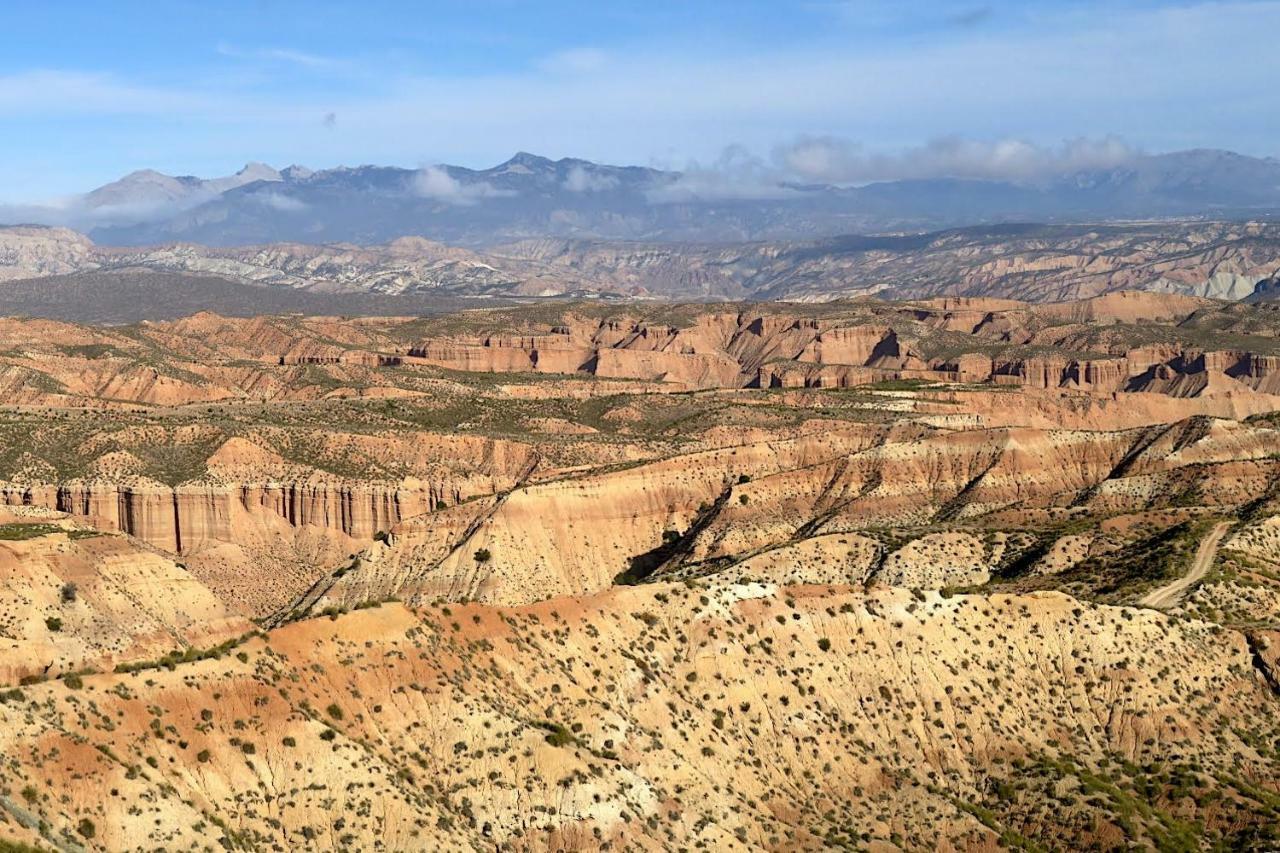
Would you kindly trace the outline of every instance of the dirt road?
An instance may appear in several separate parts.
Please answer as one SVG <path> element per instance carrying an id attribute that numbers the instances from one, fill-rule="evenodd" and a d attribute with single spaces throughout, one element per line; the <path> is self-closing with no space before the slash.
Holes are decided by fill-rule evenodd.
<path id="1" fill-rule="evenodd" d="M 1212 564 L 1221 540 L 1230 526 L 1230 522 L 1223 521 L 1217 524 L 1201 542 L 1188 573 L 1168 584 L 1151 591 L 1138 602 L 1142 607 L 1163 608 L 1174 604 L 1183 593 L 1205 576 Z"/>

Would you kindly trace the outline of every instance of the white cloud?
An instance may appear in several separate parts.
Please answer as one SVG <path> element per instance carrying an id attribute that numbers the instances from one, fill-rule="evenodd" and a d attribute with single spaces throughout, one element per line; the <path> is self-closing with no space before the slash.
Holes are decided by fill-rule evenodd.
<path id="1" fill-rule="evenodd" d="M 215 48 L 221 56 L 238 59 L 255 59 L 290 64 L 313 69 L 329 69 L 340 68 L 346 64 L 341 60 L 291 48 L 281 47 L 243 48 L 223 42 Z"/>
<path id="2" fill-rule="evenodd" d="M 896 153 L 867 152 L 859 142 L 827 136 L 806 137 L 775 149 L 774 159 L 780 169 L 800 180 L 826 183 L 855 184 L 890 180 L 948 178 L 1033 182 L 1081 170 L 1112 168 L 1133 160 L 1140 152 L 1116 137 L 1068 140 L 1057 146 L 1045 146 L 1018 139 L 979 140 L 948 136 Z"/>
<path id="3" fill-rule="evenodd" d="M 59 70 L 30 70 L 0 77 L 0 118 L 9 118 L 21 115 L 163 115 L 173 112 L 188 112 L 210 106 L 209 100 L 192 93 L 129 83 L 109 74 Z"/>
<path id="4" fill-rule="evenodd" d="M 470 205 L 487 198 L 491 198 L 512 195 L 510 191 L 501 190 L 486 182 L 463 183 L 451 176 L 445 169 L 438 166 L 429 166 L 419 170 L 414 176 L 412 188 L 419 196 L 457 205 Z"/>
<path id="5" fill-rule="evenodd" d="M 667 185 L 655 188 L 646 193 L 649 200 L 656 203 L 670 203 L 719 200 L 782 198 L 795 193 L 783 185 L 783 175 L 741 145 L 731 145 L 723 150 L 719 157 L 708 165 L 692 162 L 684 169 L 677 180 Z"/>
<path id="6" fill-rule="evenodd" d="M 585 47 L 519 71 L 433 75 L 389 71 L 386 65 L 350 63 L 339 86 L 295 89 L 274 83 L 273 75 L 191 76 L 185 84 L 159 86 L 110 75 L 34 70 L 0 77 L 0 134 L 6 138 L 6 158 L 0 158 L 0 197 L 19 199 L 73 192 L 144 165 L 172 171 L 213 171 L 250 157 L 312 164 L 453 162 L 476 166 L 499 162 L 515 149 L 625 163 L 708 161 L 730 140 L 764 152 L 797 134 L 866 141 L 868 147 L 855 156 L 811 146 L 792 155 L 807 174 L 876 175 L 884 163 L 876 152 L 893 151 L 953 133 L 971 140 L 1021 140 L 1031 147 L 1057 149 L 1064 138 L 1118 136 L 1147 151 L 1222 146 L 1253 154 L 1275 154 L 1280 133 L 1280 53 L 1273 44 L 1280 27 L 1280 2 L 1185 2 L 1157 9 L 1145 4 L 1037 4 L 1015 16 L 1002 11 L 989 25 L 946 28 L 920 38 L 843 38 L 851 24 L 831 23 L 832 37 L 797 49 L 640 43 L 607 54 Z M 978 161 L 1002 157 L 1005 166 L 1038 159 L 1014 148 L 1003 154 L 986 152 Z M 342 117 L 332 133 L 317 133 L 317 118 L 331 112 Z M 94 140 L 92 153 L 63 143 L 70 131 Z M 79 120 L 79 125 L 34 122 L 33 117 Z M 923 169 L 920 158 L 889 165 Z M 129 118 L 107 128 L 104 115 Z M 953 152 L 953 169 L 967 162 Z"/>
<path id="7" fill-rule="evenodd" d="M 296 212 L 308 209 L 308 205 L 299 199 L 277 192 L 257 192 L 252 196 L 255 200 L 270 208 L 284 212 Z"/>
<path id="8" fill-rule="evenodd" d="M 564 182 L 564 188 L 571 192 L 599 192 L 611 190 L 618 186 L 618 179 L 612 175 L 590 172 L 580 166 L 574 166 L 567 175 Z"/>

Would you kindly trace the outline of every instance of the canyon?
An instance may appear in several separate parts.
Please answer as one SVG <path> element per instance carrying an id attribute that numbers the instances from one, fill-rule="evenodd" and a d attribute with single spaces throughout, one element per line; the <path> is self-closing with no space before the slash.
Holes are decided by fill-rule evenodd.
<path id="1" fill-rule="evenodd" d="M 1268 849 L 1280 820 L 1280 314 L 1270 303 L 1124 289 L 1061 303 L 972 297 L 731 304 L 580 301 L 490 306 L 431 316 L 195 315 L 116 326 L 29 319 L 0 320 L 0 722 L 0 839 L 18 849 L 746 849 Z"/>

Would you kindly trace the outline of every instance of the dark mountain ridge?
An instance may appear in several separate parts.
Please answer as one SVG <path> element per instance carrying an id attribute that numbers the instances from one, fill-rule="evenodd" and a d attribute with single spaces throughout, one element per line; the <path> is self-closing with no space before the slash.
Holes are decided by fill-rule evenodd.
<path id="1" fill-rule="evenodd" d="M 378 244 L 403 236 L 419 236 L 456 245 L 483 247 L 537 237 L 675 242 L 723 242 L 814 239 L 854 233 L 933 230 L 969 225 L 1025 221 L 1056 222 L 1113 221 L 1169 218 L 1266 219 L 1280 214 L 1280 161 L 1208 149 L 1136 157 L 1123 165 L 1014 182 L 943 177 L 878 182 L 860 186 L 749 182 L 715 172 L 676 172 L 636 166 L 612 166 L 575 158 L 550 159 L 525 152 L 487 170 L 445 165 L 419 169 L 369 165 L 312 171 L 295 165 L 280 171 L 252 163 L 233 176 L 208 180 L 141 171 L 84 196 L 99 218 L 82 227 L 101 245 L 144 245 L 180 241 L 222 246 L 282 241 Z"/>

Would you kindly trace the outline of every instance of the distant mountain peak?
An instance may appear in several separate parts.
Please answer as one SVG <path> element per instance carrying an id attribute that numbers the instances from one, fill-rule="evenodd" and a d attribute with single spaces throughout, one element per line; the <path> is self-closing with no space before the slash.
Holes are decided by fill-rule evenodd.
<path id="1" fill-rule="evenodd" d="M 476 169 L 442 164 L 427 170 L 386 166 L 337 167 L 314 172 L 297 165 L 278 171 L 266 164 L 250 162 L 232 176 L 205 180 L 140 170 L 84 198 L 93 215 L 83 217 L 96 241 L 121 244 L 147 244 L 178 239 L 224 245 L 275 240 L 376 243 L 411 234 L 457 245 L 480 246 L 540 237 L 641 240 L 722 241 L 819 238 L 843 234 L 899 232 L 1014 221 L 1057 222 L 1183 217 L 1262 217 L 1280 215 L 1280 162 L 1213 150 L 1139 154 L 1119 164 L 1077 170 L 1033 181 L 929 178 L 878 181 L 864 186 L 834 187 L 822 184 L 776 183 L 770 178 L 704 169 L 682 173 L 569 158 L 553 159 L 522 150 L 495 167 Z"/>
<path id="2" fill-rule="evenodd" d="M 534 173 L 554 171 L 556 163 L 548 158 L 523 151 L 519 151 L 508 160 L 488 171 L 494 174 L 515 173 Z"/>
<path id="3" fill-rule="evenodd" d="M 279 178 L 280 173 L 272 167 L 264 163 L 256 161 L 250 161 L 236 173 L 236 176 L 258 178 L 267 177 L 277 179 Z"/>

